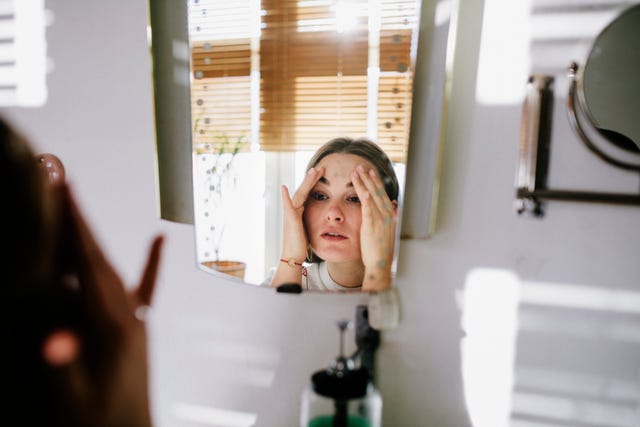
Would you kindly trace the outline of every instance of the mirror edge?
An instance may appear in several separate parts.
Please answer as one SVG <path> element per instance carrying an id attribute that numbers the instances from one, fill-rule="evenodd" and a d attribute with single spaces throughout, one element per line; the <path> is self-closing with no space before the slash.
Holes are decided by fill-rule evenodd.
<path id="1" fill-rule="evenodd" d="M 192 153 L 190 99 L 190 69 L 187 36 L 187 1 L 173 2 L 169 0 L 147 0 L 148 18 L 148 40 L 151 58 L 152 76 L 152 102 L 154 110 L 154 123 L 156 151 L 156 190 L 159 215 L 163 219 L 188 224 L 194 224 L 194 220 L 192 164 L 193 160 Z M 172 100 L 172 102 L 158 102 L 162 100 Z"/>
<path id="2" fill-rule="evenodd" d="M 459 0 L 452 0 L 448 2 L 422 2 L 415 76 L 426 75 L 432 76 L 427 83 L 426 79 L 415 78 L 413 90 L 413 102 L 406 177 L 400 239 L 424 239 L 430 237 L 435 231 L 436 225 L 442 156 L 445 140 L 447 113 L 450 97 L 452 81 L 453 62 L 455 54 Z M 443 21 L 443 5 L 449 5 L 448 24 L 442 24 L 438 28 L 438 21 Z M 435 88 L 442 88 L 437 94 L 429 93 Z"/>

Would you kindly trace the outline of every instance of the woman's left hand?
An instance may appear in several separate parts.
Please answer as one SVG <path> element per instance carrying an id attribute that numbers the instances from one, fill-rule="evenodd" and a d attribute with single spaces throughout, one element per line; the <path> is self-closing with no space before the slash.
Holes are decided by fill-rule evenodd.
<path id="1" fill-rule="evenodd" d="M 363 291 L 377 291 L 386 289 L 391 286 L 391 271 L 394 253 L 397 217 L 397 201 L 391 201 L 386 193 L 384 185 L 377 173 L 372 169 L 368 170 L 360 164 L 352 174 L 352 181 L 362 206 L 362 220 L 360 238 L 362 257 L 365 268 L 365 275 L 363 281 Z"/>

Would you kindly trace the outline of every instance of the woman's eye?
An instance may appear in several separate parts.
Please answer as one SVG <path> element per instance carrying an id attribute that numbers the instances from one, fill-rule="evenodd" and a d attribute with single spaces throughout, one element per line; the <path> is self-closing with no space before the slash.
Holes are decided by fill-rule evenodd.
<path id="1" fill-rule="evenodd" d="M 314 200 L 319 201 L 326 200 L 328 197 L 325 195 L 321 193 L 317 192 L 313 192 L 311 195 L 311 199 Z"/>
<path id="2" fill-rule="evenodd" d="M 360 200 L 358 196 L 351 196 L 347 198 L 347 201 L 354 203 L 360 203 Z"/>

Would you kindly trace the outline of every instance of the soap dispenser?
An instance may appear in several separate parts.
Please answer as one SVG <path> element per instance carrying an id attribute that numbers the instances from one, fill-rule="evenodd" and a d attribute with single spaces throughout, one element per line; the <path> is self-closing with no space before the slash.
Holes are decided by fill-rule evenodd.
<path id="1" fill-rule="evenodd" d="M 340 339 L 339 354 L 327 368 L 313 373 L 310 384 L 303 392 L 301 406 L 300 427 L 381 427 L 382 400 L 380 394 L 372 384 L 369 372 L 366 367 L 356 368 L 354 358 L 345 356 L 346 332 L 351 326 L 350 321 L 339 321 Z"/>

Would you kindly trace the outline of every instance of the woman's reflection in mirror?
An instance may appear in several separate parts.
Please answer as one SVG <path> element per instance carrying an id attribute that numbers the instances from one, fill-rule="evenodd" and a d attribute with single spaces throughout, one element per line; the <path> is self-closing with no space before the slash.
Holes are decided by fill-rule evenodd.
<path id="1" fill-rule="evenodd" d="M 354 139 L 341 137 L 331 140 L 318 149 L 308 164 L 306 176 L 292 196 L 285 185 L 281 188 L 284 216 L 281 259 L 277 267 L 272 270 L 266 282 L 275 287 L 286 284 L 300 284 L 304 290 L 325 291 L 381 291 L 389 288 L 392 283 L 392 269 L 396 231 L 399 188 L 398 180 L 390 159 L 378 145 L 365 138 Z"/>

